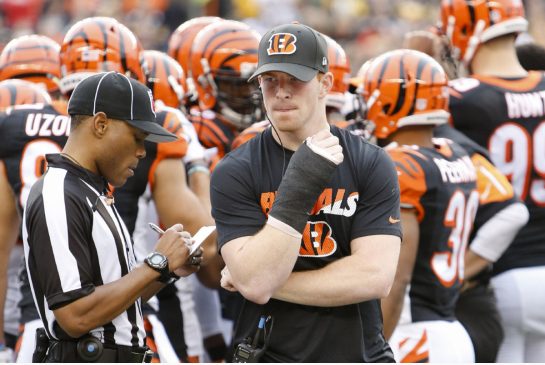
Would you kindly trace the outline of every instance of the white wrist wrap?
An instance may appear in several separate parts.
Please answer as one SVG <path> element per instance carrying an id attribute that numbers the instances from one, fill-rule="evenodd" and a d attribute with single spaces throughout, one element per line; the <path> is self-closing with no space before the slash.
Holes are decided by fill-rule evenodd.
<path id="1" fill-rule="evenodd" d="M 267 224 L 278 230 L 279 230 L 295 238 L 302 239 L 302 234 L 289 225 L 269 215 L 268 217 Z"/>

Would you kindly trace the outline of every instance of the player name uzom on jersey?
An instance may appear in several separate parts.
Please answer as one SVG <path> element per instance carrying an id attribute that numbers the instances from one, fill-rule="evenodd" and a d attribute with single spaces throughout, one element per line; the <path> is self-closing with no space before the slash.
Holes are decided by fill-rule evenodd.
<path id="1" fill-rule="evenodd" d="M 30 113 L 27 117 L 25 131 L 28 136 L 61 136 L 65 135 L 68 136 L 70 131 L 70 119 L 68 116 L 43 113 Z"/>
<path id="2" fill-rule="evenodd" d="M 433 160 L 438 167 L 440 171 L 443 182 L 460 183 L 476 181 L 477 177 L 476 171 L 473 164 L 471 160 L 467 155 L 454 161 L 449 161 L 444 159 L 434 158 Z"/>
<path id="3" fill-rule="evenodd" d="M 508 114 L 509 118 L 520 118 L 541 117 L 545 115 L 545 91 L 538 91 L 540 92 L 522 93 L 505 93 L 505 99 L 507 104 Z"/>

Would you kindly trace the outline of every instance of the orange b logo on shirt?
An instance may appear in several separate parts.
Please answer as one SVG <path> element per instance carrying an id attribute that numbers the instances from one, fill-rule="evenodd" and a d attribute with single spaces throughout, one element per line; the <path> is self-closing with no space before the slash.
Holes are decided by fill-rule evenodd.
<path id="1" fill-rule="evenodd" d="M 269 47 L 267 50 L 268 55 L 282 55 L 291 54 L 295 53 L 296 49 L 297 49 L 296 44 L 297 39 L 296 36 L 290 33 L 278 33 L 271 36 L 269 40 Z"/>
<path id="2" fill-rule="evenodd" d="M 337 248 L 337 241 L 331 236 L 332 230 L 328 223 L 324 221 L 319 221 L 317 222 L 307 222 L 303 233 L 301 247 L 299 252 L 299 256 L 323 257 L 333 254 Z"/>

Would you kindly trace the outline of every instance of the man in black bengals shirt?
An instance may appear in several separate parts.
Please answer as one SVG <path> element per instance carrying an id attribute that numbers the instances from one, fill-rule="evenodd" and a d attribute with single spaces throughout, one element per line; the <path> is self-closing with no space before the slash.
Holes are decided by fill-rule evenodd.
<path id="1" fill-rule="evenodd" d="M 360 362 L 364 360 L 362 325 L 357 303 L 386 296 L 389 292 L 396 269 L 401 233 L 399 221 L 399 190 L 396 173 L 389 157 L 380 149 L 347 132 L 328 125 L 325 110 L 325 97 L 333 82 L 332 74 L 328 72 L 327 47 L 324 38 L 310 27 L 299 24 L 277 26 L 265 35 L 259 46 L 259 66 L 252 78 L 258 77 L 266 109 L 274 128 L 268 129 L 225 157 L 216 168 L 211 181 L 212 212 L 216 221 L 220 251 L 226 264 L 222 274 L 222 286 L 228 290 L 241 292 L 245 299 L 235 330 L 235 345 L 254 335 L 261 315 L 273 316 L 274 324 L 261 361 L 300 362 Z"/>

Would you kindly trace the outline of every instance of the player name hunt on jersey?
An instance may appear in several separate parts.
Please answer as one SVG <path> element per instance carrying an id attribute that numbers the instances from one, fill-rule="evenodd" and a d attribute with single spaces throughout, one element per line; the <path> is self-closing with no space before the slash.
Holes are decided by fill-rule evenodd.
<path id="1" fill-rule="evenodd" d="M 50 136 L 68 136 L 70 131 L 70 117 L 63 115 L 59 115 L 44 113 L 30 113 L 27 117 L 25 131 L 28 136 L 41 136 L 45 137 Z"/>
<path id="2" fill-rule="evenodd" d="M 509 118 L 522 118 L 541 117 L 545 115 L 545 91 L 537 91 L 539 92 L 521 93 L 505 93 L 505 97 Z"/>
<path id="3" fill-rule="evenodd" d="M 445 159 L 434 158 L 433 161 L 438 167 L 440 171 L 443 182 L 458 183 L 476 181 L 477 176 L 476 171 L 473 164 L 471 160 L 467 155 L 454 161 L 449 161 Z"/>

